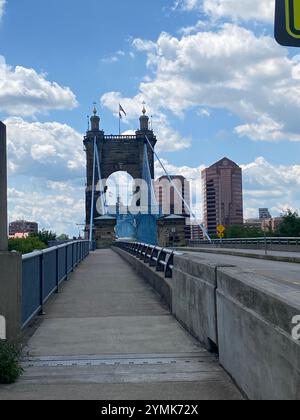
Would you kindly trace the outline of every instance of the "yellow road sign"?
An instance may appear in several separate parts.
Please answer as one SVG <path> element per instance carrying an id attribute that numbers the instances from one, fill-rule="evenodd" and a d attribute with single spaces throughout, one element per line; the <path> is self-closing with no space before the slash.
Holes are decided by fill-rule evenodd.
<path id="1" fill-rule="evenodd" d="M 217 232 L 220 234 L 224 234 L 224 233 L 226 229 L 222 224 L 221 224 L 217 226 Z"/>
<path id="2" fill-rule="evenodd" d="M 225 233 L 218 233 L 218 237 L 221 239 L 223 239 L 225 235 L 223 234 Z"/>
<path id="3" fill-rule="evenodd" d="M 276 0 L 275 37 L 278 43 L 285 46 L 289 46 L 300 47 L 300 0 Z"/>

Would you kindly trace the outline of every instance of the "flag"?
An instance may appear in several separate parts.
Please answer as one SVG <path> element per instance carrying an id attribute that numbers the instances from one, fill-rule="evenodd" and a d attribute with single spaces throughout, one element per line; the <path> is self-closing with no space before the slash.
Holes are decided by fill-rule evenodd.
<path id="1" fill-rule="evenodd" d="M 127 115 L 127 114 L 121 105 L 120 103 L 119 105 L 119 114 L 121 119 L 122 117 L 122 112 L 126 117 Z"/>

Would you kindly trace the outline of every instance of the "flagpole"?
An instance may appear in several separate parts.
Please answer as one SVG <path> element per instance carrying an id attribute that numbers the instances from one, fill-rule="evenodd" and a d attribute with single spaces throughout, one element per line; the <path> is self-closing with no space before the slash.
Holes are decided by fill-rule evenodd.
<path id="1" fill-rule="evenodd" d="M 119 105 L 119 112 L 118 110 L 119 114 L 119 134 L 121 137 L 121 120 L 123 119 L 122 114 L 123 113 L 126 117 L 127 115 L 125 111 L 121 105 L 120 103 Z"/>

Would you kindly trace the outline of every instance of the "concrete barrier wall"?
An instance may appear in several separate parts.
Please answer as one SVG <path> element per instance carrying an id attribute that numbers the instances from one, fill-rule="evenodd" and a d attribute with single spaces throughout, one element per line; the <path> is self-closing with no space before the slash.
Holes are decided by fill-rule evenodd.
<path id="1" fill-rule="evenodd" d="M 212 350 L 212 344 L 218 345 L 216 314 L 216 291 L 217 283 L 216 272 L 217 266 L 215 265 L 193 260 L 190 256 L 174 256 L 174 263 L 172 289 L 172 311 L 175 317 L 187 328 L 189 332 L 201 342 L 208 350 Z"/>
<path id="2" fill-rule="evenodd" d="M 250 399 L 279 400 L 300 400 L 300 342 L 292 339 L 292 321 L 293 317 L 300 314 L 300 291 L 287 285 L 282 285 L 260 276 L 234 268 L 223 268 L 218 270 L 217 289 L 217 321 L 220 363 L 232 376 L 240 387 Z"/>
<path id="3" fill-rule="evenodd" d="M 141 274 L 167 302 L 173 313 L 180 323 L 208 349 L 211 349 L 212 342 L 218 346 L 220 363 L 250 399 L 261 400 L 300 400 L 300 342 L 292 339 L 292 318 L 300 314 L 300 291 L 294 287 L 276 282 L 250 271 L 242 270 L 236 267 L 221 267 L 187 255 L 174 257 L 173 279 L 164 279 L 162 275 L 130 254 L 115 247 L 115 250 Z"/>

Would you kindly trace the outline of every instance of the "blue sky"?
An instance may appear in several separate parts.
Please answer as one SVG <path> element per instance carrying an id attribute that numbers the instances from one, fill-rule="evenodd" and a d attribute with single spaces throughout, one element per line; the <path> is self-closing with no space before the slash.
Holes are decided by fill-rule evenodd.
<path id="1" fill-rule="evenodd" d="M 53 0 L 49 2 L 38 0 L 0 0 L 0 117 L 8 126 L 9 172 L 9 220 L 22 217 L 38 220 L 43 227 L 61 232 L 76 233 L 76 224 L 84 221 L 84 205 L 85 158 L 82 148 L 82 137 L 87 125 L 86 117 L 91 111 L 93 101 L 97 101 L 102 125 L 107 134 L 118 132 L 117 108 L 120 101 L 129 115 L 123 124 L 124 133 L 136 129 L 144 99 L 158 137 L 158 151 L 171 172 L 186 175 L 201 187 L 201 169 L 226 155 L 244 167 L 245 217 L 256 217 L 258 207 L 269 207 L 275 216 L 286 208 L 300 209 L 299 191 L 300 177 L 299 155 L 300 149 L 300 60 L 299 51 L 278 46 L 273 39 L 274 0 L 157 0 L 150 2 L 115 0 Z M 195 209 L 201 214 L 201 200 L 197 200 Z M 157 166 L 157 176 L 161 174 Z"/>

